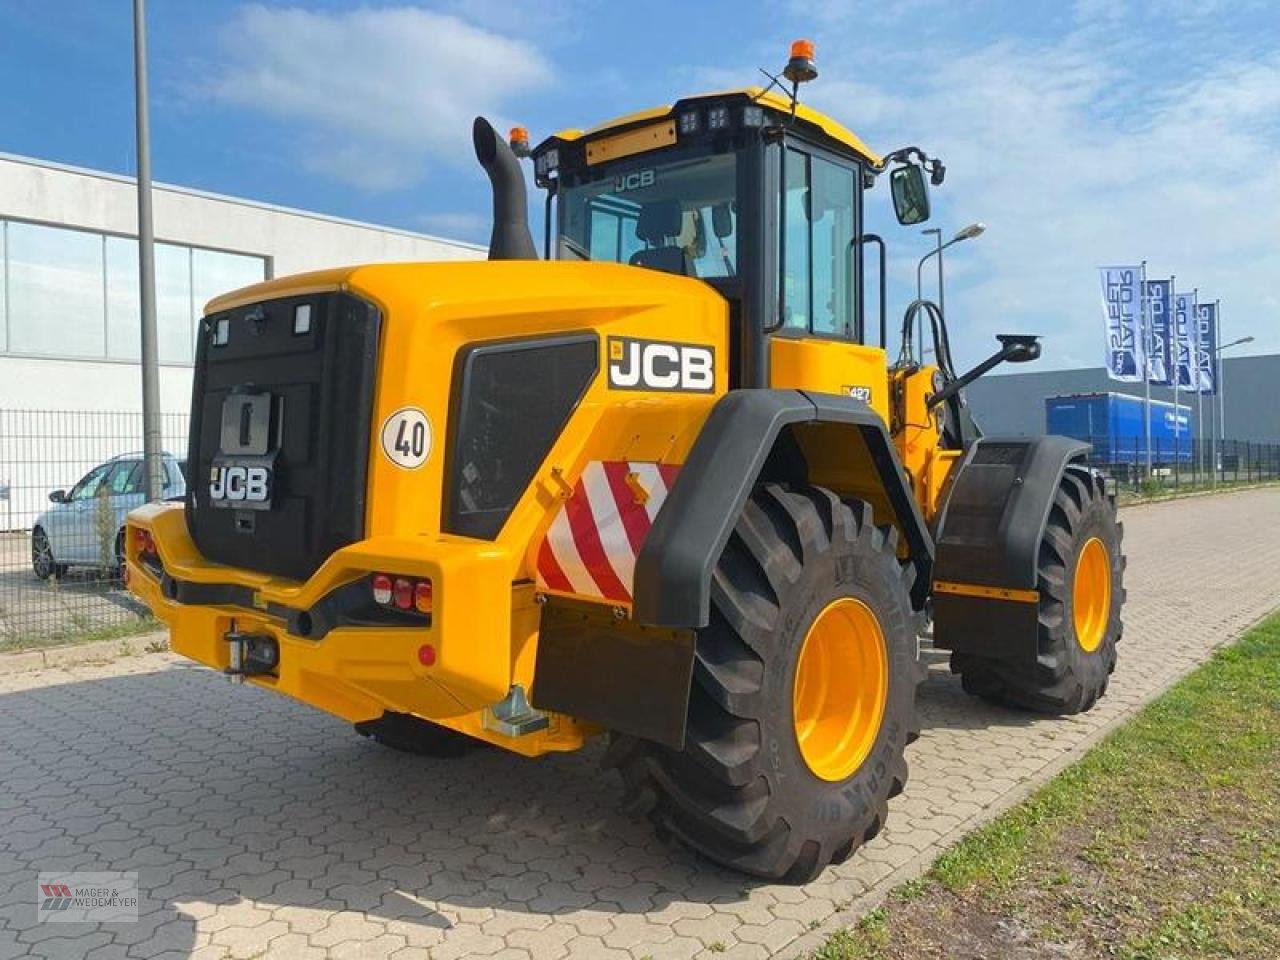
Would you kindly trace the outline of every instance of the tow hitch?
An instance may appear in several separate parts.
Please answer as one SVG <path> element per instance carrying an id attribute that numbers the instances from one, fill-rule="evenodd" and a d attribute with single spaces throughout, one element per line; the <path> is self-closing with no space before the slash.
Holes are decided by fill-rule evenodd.
<path id="1" fill-rule="evenodd" d="M 229 667 L 224 671 L 226 675 L 238 678 L 273 674 L 279 662 L 279 649 L 277 641 L 270 635 L 238 632 L 234 628 L 223 635 L 229 646 Z"/>

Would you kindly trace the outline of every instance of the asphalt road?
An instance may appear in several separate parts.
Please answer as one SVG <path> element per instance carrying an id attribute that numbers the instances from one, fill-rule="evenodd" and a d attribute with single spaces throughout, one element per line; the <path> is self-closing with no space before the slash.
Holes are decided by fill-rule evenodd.
<path id="1" fill-rule="evenodd" d="M 332 718 L 164 655 L 131 657 L 103 666 L 0 675 L 0 957 L 219 957 L 573 958 L 792 957 L 865 909 L 889 887 L 921 870 L 937 853 L 1063 767 L 1144 703 L 1280 602 L 1280 489 L 1264 489 L 1125 509 L 1129 597 L 1121 660 L 1108 697 L 1086 717 L 1053 720 L 984 705 L 964 695 L 939 657 L 921 694 L 925 732 L 909 752 L 911 783 L 892 805 L 889 829 L 850 861 L 803 888 L 764 884 L 724 871 L 655 839 L 647 825 L 618 812 L 619 786 L 598 768 L 599 750 L 530 762 L 492 750 L 448 762 L 410 758 L 378 748 Z M 112 926 L 36 922 L 36 872 L 64 869 L 138 871 L 142 893 L 140 921 Z"/>

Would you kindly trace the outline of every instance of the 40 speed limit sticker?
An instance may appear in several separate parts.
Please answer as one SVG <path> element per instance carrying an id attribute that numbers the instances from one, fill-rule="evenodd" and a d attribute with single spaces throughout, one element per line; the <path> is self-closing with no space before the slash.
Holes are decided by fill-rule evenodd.
<path id="1" fill-rule="evenodd" d="M 415 407 L 405 407 L 394 412 L 385 420 L 381 430 L 381 445 L 383 453 L 393 464 L 404 469 L 417 469 L 425 463 L 430 453 L 432 438 L 430 422 L 422 410 Z"/>

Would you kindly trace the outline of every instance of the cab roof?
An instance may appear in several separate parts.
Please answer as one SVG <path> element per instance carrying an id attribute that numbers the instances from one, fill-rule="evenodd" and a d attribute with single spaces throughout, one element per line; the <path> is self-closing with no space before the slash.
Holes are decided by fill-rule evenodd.
<path id="1" fill-rule="evenodd" d="M 685 97 L 674 103 L 628 114 L 607 121 L 587 129 L 566 129 L 555 134 L 546 141 L 572 142 L 594 137 L 599 134 L 671 117 L 682 107 L 701 101 L 734 98 L 744 98 L 776 112 L 791 115 L 792 105 L 790 98 L 777 90 L 752 86 Z M 882 164 L 882 157 L 871 149 L 863 140 L 847 128 L 820 111 L 801 103 L 795 108 L 795 116 L 839 144 L 847 148 L 877 167 Z"/>

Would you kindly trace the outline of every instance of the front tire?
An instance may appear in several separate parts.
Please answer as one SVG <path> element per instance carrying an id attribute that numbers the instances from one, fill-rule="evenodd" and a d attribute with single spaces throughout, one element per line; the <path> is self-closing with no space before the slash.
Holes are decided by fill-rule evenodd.
<path id="1" fill-rule="evenodd" d="M 1117 519 L 1114 498 L 1106 493 L 1104 479 L 1083 465 L 1069 464 L 1061 478 L 1039 548 L 1037 584 L 1040 592 L 1036 659 L 1033 665 L 991 660 L 968 654 L 952 654 L 952 671 L 961 675 L 964 690 L 992 701 L 1046 713 L 1068 715 L 1087 711 L 1104 695 L 1117 660 L 1117 645 L 1124 631 L 1120 613 L 1125 599 L 1123 577 L 1126 561 L 1122 551 L 1123 526 Z"/>
<path id="2" fill-rule="evenodd" d="M 874 526 L 869 504 L 843 502 L 823 488 L 769 484 L 756 487 L 713 574 L 711 623 L 698 632 L 684 750 L 678 751 L 633 737 L 616 736 L 605 762 L 621 769 L 629 807 L 646 813 L 661 835 L 672 835 L 714 861 L 764 878 L 800 883 L 816 877 L 828 863 L 841 862 L 883 828 L 889 798 L 901 792 L 907 776 L 904 749 L 915 732 L 915 693 L 921 678 L 909 596 L 911 571 L 896 558 L 896 531 Z"/>

